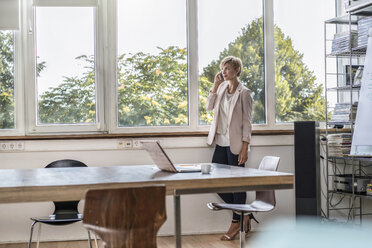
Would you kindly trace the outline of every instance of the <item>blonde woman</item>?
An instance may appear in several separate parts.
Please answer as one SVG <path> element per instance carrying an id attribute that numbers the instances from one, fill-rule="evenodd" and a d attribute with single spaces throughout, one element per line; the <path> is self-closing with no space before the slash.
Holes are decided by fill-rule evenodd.
<path id="1" fill-rule="evenodd" d="M 250 90 L 241 84 L 239 78 L 242 68 L 242 63 L 240 59 L 232 56 L 228 56 L 221 61 L 220 66 L 221 71 L 216 74 L 213 87 L 210 91 L 207 101 L 207 110 L 214 110 L 214 117 L 210 129 L 207 142 L 210 146 L 214 141 L 216 146 L 212 160 L 213 163 L 218 163 L 244 167 L 248 157 L 248 148 L 251 138 L 251 133 L 252 99 Z M 226 234 L 221 237 L 221 240 L 233 240 L 235 236 L 239 233 L 240 227 L 240 215 L 233 213 L 232 222 Z M 238 204 L 245 204 L 246 196 L 246 192 L 238 192 L 234 193 L 222 193 L 218 195 L 227 203 Z M 249 216 L 246 216 L 244 220 L 246 225 L 246 232 L 249 232 Z"/>

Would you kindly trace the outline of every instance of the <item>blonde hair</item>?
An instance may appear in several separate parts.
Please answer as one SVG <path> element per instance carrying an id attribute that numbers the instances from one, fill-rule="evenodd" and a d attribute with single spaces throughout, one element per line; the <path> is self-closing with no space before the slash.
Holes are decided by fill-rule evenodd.
<path id="1" fill-rule="evenodd" d="M 232 56 L 227 56 L 222 60 L 220 64 L 220 68 L 222 68 L 225 64 L 229 64 L 228 63 L 232 65 L 234 69 L 238 71 L 238 72 L 237 76 L 239 77 L 241 73 L 242 67 L 242 62 L 240 58 Z"/>

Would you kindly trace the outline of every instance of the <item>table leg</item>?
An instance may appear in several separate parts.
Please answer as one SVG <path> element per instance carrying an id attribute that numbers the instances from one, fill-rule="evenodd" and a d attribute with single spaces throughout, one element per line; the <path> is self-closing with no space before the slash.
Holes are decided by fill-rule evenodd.
<path id="1" fill-rule="evenodd" d="M 181 218 L 180 199 L 180 195 L 174 194 L 174 204 L 175 222 L 175 234 L 176 244 L 176 248 L 181 248 L 182 244 L 181 243 Z"/>

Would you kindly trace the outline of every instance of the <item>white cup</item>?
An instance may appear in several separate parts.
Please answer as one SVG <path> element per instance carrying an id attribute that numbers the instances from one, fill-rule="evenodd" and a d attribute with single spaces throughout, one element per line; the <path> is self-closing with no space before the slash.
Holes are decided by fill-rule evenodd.
<path id="1" fill-rule="evenodd" d="M 209 174 L 211 172 L 212 166 L 211 164 L 201 164 L 201 170 L 202 174 Z"/>

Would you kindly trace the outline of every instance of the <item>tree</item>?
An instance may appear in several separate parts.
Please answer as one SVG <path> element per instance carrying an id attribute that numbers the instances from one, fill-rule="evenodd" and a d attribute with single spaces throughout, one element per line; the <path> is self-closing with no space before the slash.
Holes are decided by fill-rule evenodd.
<path id="1" fill-rule="evenodd" d="M 14 110 L 15 106 L 14 105 L 14 37 L 12 31 L 0 31 L 0 110 L 0 129 L 15 129 Z M 42 62 L 37 65 L 37 73 L 39 74 L 45 67 L 45 62 Z"/>
<path id="2" fill-rule="evenodd" d="M 188 105 L 186 49 L 173 46 L 163 49 L 159 47 L 159 53 L 155 55 L 140 52 L 133 54 L 123 54 L 118 57 L 118 114 L 119 126 L 133 126 L 184 125 L 188 123 Z M 325 120 L 324 106 L 325 101 L 322 95 L 323 90 L 322 86 L 315 83 L 316 78 L 303 61 L 303 55 L 294 49 L 291 38 L 285 36 L 279 27 L 275 26 L 274 33 L 276 40 L 275 56 L 276 104 L 276 113 L 277 121 L 311 120 Z M 263 27 L 262 18 L 258 18 L 243 28 L 240 35 L 221 52 L 218 59 L 210 63 L 203 71 L 199 78 L 200 114 L 200 123 L 211 123 L 213 113 L 205 110 L 205 103 L 215 75 L 219 70 L 220 60 L 229 55 L 240 57 L 244 63 L 240 78 L 243 84 L 251 90 L 254 99 L 253 112 L 253 123 L 263 123 L 265 119 L 264 51 L 263 44 Z M 66 77 L 63 83 L 42 95 L 39 107 L 39 117 L 41 123 L 70 123 L 93 122 L 95 118 L 94 77 L 94 60 L 85 56 L 81 56 L 77 59 L 83 59 L 90 64 L 86 73 L 83 78 L 71 77 Z"/>
<path id="3" fill-rule="evenodd" d="M 264 72 L 264 59 L 263 36 L 263 30 L 262 19 L 257 19 L 242 29 L 242 34 L 229 44 L 228 47 L 221 52 L 218 59 L 211 62 L 208 66 L 204 68 L 199 80 L 207 86 L 200 94 L 201 102 L 205 102 L 209 92 L 209 90 L 213 83 L 215 75 L 220 69 L 219 67 L 221 60 L 227 56 L 235 56 L 241 58 L 243 65 L 240 77 L 241 82 L 252 91 L 252 95 L 254 103 L 253 108 L 253 123 L 265 123 L 265 110 L 263 105 L 265 101 Z M 202 117 L 205 112 L 205 106 L 201 106 Z M 211 118 L 201 120 L 208 123 L 210 123 Z"/>
<path id="4" fill-rule="evenodd" d="M 313 72 L 309 70 L 303 61 L 303 54 L 294 49 L 291 38 L 285 35 L 278 26 L 274 26 L 274 33 L 276 42 L 275 53 L 275 71 L 276 93 L 276 120 L 279 122 L 285 122 L 299 120 L 325 120 L 325 100 L 322 94 L 323 90 L 323 86 L 315 83 L 316 78 Z M 265 119 L 265 111 L 264 107 L 265 97 L 264 72 L 263 26 L 262 18 L 258 18 L 243 28 L 241 34 L 220 53 L 219 59 L 210 63 L 203 71 L 200 82 L 201 80 L 207 86 L 201 93 L 201 102 L 205 102 L 208 92 L 207 88 L 211 87 L 215 74 L 220 70 L 219 65 L 223 58 L 230 55 L 241 58 L 243 63 L 243 68 L 240 78 L 241 82 L 253 92 L 253 123 L 262 123 Z M 202 116 L 206 112 L 201 105 Z M 209 122 L 211 118 L 205 118 L 204 121 Z"/>
<path id="5" fill-rule="evenodd" d="M 14 54 L 14 44 L 13 33 L 9 31 L 0 31 L 0 110 L 0 129 L 10 129 L 14 128 Z"/>
<path id="6" fill-rule="evenodd" d="M 94 58 L 83 55 L 76 58 L 78 60 L 82 60 L 88 63 L 87 69 L 82 78 L 74 77 L 64 77 L 63 83 L 61 83 L 58 87 L 50 88 L 50 90 L 43 93 L 40 98 L 39 102 L 38 119 L 40 124 L 52 124 L 57 123 L 61 124 L 78 123 L 94 123 L 96 118 L 95 103 L 95 89 Z"/>
<path id="7" fill-rule="evenodd" d="M 187 50 L 184 48 L 179 48 L 175 46 L 171 46 L 165 49 L 159 48 L 160 51 L 158 55 L 151 55 L 140 52 L 135 54 L 123 54 L 118 59 L 118 102 L 119 126 L 142 126 L 149 125 L 153 126 L 162 125 L 184 125 L 188 123 L 188 111 L 187 70 L 187 65 L 186 61 Z"/>
<path id="8" fill-rule="evenodd" d="M 185 48 L 180 48 L 173 46 L 164 49 L 159 48 L 159 55 L 154 55 L 146 54 L 141 52 L 134 54 L 123 54 L 118 57 L 118 114 L 119 126 L 130 126 L 183 125 L 188 124 L 188 116 L 187 67 L 186 58 L 187 52 Z M 95 118 L 94 75 L 94 60 L 85 56 L 81 56 L 76 59 L 82 59 L 88 64 L 87 71 L 83 78 L 71 77 L 65 77 L 64 82 L 57 87 L 51 89 L 43 94 L 39 102 L 39 123 L 45 124 L 62 123 L 85 123 L 94 122 Z"/>
<path id="9" fill-rule="evenodd" d="M 314 74 L 303 61 L 303 54 L 294 49 L 291 38 L 284 34 L 279 27 L 275 26 L 274 33 L 276 42 L 275 55 L 275 71 L 276 93 L 276 119 L 280 122 L 286 122 L 300 120 L 325 120 L 325 99 L 323 96 L 323 85 L 319 85 L 315 83 L 316 77 Z"/>

